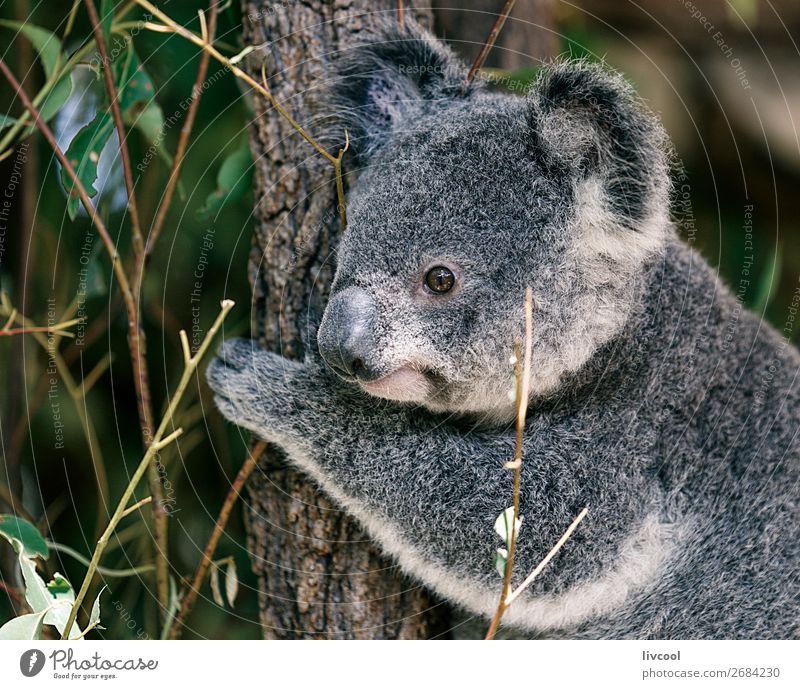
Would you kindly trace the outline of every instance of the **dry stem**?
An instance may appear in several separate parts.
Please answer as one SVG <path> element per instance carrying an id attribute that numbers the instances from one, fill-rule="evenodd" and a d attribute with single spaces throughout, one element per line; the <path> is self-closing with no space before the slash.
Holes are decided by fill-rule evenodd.
<path id="1" fill-rule="evenodd" d="M 488 36 L 468 73 L 466 81 L 466 85 L 470 84 L 484 63 L 496 41 L 499 34 L 515 3 L 516 0 L 506 0 L 505 4 L 497 18 Z"/>
<path id="2" fill-rule="evenodd" d="M 144 251 L 141 228 L 135 194 L 131 162 L 127 144 L 126 133 L 119 102 L 118 94 L 114 81 L 111 67 L 111 63 L 101 25 L 93 0 L 83 0 L 92 26 L 96 44 L 102 61 L 102 69 L 107 95 L 109 99 L 111 111 L 119 141 L 119 147 L 124 178 L 127 192 L 132 231 L 132 244 L 135 256 L 139 256 Z"/>
<path id="3" fill-rule="evenodd" d="M 512 509 L 510 540 L 504 573 L 502 591 L 496 612 L 486 637 L 492 639 L 507 606 L 505 602 L 510 591 L 517 540 L 517 530 L 516 525 L 519 518 L 519 509 L 525 421 L 527 414 L 533 333 L 532 302 L 532 291 L 530 287 L 526 289 L 524 306 L 525 318 L 524 359 L 523 359 L 519 342 L 515 342 L 515 383 L 516 429 L 514 460 L 504 466 L 513 470 Z"/>
<path id="4" fill-rule="evenodd" d="M 166 187 L 148 235 L 144 256 L 144 263 L 148 260 L 158 239 L 169 210 L 177 184 L 203 91 L 202 86 L 206 76 L 210 59 L 210 53 L 203 50 L 192 92 L 192 100 L 179 136 L 175 154 Z M 213 43 L 216 31 L 218 12 L 218 0 L 210 0 L 209 7 L 209 17 L 206 31 L 208 43 Z M 141 283 L 144 266 L 139 269 L 140 276 L 139 285 Z M 201 21 L 205 21 L 201 13 Z"/>
<path id="5" fill-rule="evenodd" d="M 256 466 L 259 459 L 268 444 L 262 440 L 256 444 L 238 473 L 228 492 L 215 524 L 214 529 L 203 552 L 203 556 L 195 572 L 190 588 L 183 597 L 181 607 L 173 622 L 168 638 L 175 639 L 180 637 L 185 621 L 195 602 L 212 561 L 213 556 L 220 538 L 228 521 L 232 509 L 245 483 Z"/>
<path id="6" fill-rule="evenodd" d="M 580 523 L 588 515 L 588 508 L 584 507 L 583 509 L 567 529 L 556 544 L 516 590 L 515 590 L 505 599 L 505 608 L 509 607 L 518 596 L 529 586 L 566 542 Z"/>

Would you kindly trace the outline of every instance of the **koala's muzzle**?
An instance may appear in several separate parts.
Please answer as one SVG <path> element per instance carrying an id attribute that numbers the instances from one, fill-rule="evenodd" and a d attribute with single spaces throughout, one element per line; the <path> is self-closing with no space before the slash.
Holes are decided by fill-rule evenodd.
<path id="1" fill-rule="evenodd" d="M 377 347 L 375 333 L 377 322 L 377 308 L 370 295 L 363 289 L 350 287 L 332 296 L 325 311 L 318 333 L 318 343 L 320 354 L 331 369 L 346 379 L 372 380 L 380 376 L 376 366 L 376 355 Z"/>

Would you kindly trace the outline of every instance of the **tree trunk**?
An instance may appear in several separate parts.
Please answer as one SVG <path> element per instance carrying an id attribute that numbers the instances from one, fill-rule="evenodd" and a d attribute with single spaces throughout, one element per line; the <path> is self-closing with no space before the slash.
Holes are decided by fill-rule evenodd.
<path id="1" fill-rule="evenodd" d="M 397 567 L 381 556 L 352 519 L 321 494 L 315 484 L 284 463 L 279 453 L 272 450 L 250 480 L 247 526 L 254 570 L 259 580 L 259 608 L 264 638 L 430 638 L 442 631 L 443 615 L 424 589 L 402 576 Z M 321 311 L 334 271 L 331 254 L 338 241 L 340 229 L 331 165 L 314 151 L 280 115 L 259 99 L 255 104 L 256 119 L 251 128 L 251 141 L 256 161 L 256 229 L 249 268 L 253 289 L 253 333 L 263 346 L 291 358 L 302 357 L 302 333 L 311 299 Z M 371 21 L 368 12 L 395 11 L 396 3 L 390 0 L 306 0 L 302 2 L 264 0 L 244 3 L 245 43 L 261 47 L 247 57 L 247 67 L 258 80 L 265 62 L 271 92 L 314 137 L 315 120 L 324 116 L 320 90 L 330 77 L 330 56 L 352 44 Z M 423 24 L 432 22 L 429 10 L 414 13 Z"/>

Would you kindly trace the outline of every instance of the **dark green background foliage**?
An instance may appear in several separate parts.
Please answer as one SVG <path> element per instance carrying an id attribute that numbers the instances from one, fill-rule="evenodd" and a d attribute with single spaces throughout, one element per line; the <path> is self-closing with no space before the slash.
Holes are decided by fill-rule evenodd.
<path id="1" fill-rule="evenodd" d="M 110 354 L 111 365 L 85 397 L 86 413 L 93 423 L 102 457 L 88 446 L 75 406 L 61 380 L 51 396 L 46 352 L 30 337 L 0 337 L 0 447 L 4 460 L 0 480 L 19 495 L 47 538 L 90 556 L 97 536 L 98 514 L 114 507 L 142 453 L 124 317 L 109 261 L 83 212 L 71 219 L 57 166 L 46 143 L 35 134 L 0 164 L 0 188 L 10 193 L 10 213 L 0 238 L 0 284 L 19 309 L 39 325 L 60 317 L 79 293 L 85 291 L 86 345 L 63 343 L 61 349 L 77 381 Z M 782 108 L 781 73 L 769 77 L 768 65 L 798 65 L 798 54 L 762 54 L 740 19 L 723 11 L 717 21 L 753 84 L 746 90 L 736 76 L 730 89 L 731 59 L 688 12 L 673 17 L 674 40 L 631 10 L 609 10 L 605 21 L 554 3 L 552 17 L 562 52 L 597 60 L 600 55 L 627 74 L 660 114 L 676 143 L 676 216 L 684 233 L 748 305 L 783 329 L 800 274 L 797 204 L 798 153 L 776 150 L 775 138 L 754 132 L 747 119 L 754 109 Z M 182 367 L 178 330 L 184 328 L 193 342 L 212 323 L 222 297 L 238 302 L 225 327 L 225 336 L 248 333 L 250 295 L 246 272 L 252 226 L 251 159 L 246 143 L 250 109 L 235 78 L 212 61 L 176 198 L 145 279 L 143 306 L 154 408 L 158 417 Z M 177 583 L 194 571 L 225 495 L 245 455 L 246 442 L 212 410 L 208 389 L 199 376 L 177 421 L 187 431 L 177 444 L 162 454 L 170 531 L 170 564 Z M 166 183 L 169 156 L 174 152 L 198 63 L 198 50 L 181 38 L 140 30 L 132 40 L 166 122 L 159 151 L 151 151 L 147 135 L 162 129 L 158 122 L 132 128 L 128 138 L 143 224 L 150 223 Z M 259 637 L 255 583 L 250 571 L 240 503 L 216 552 L 216 558 L 234 557 L 242 584 L 234 609 L 214 604 L 207 583 L 189 622 L 192 635 L 216 638 Z M 152 573 L 104 580 L 111 592 L 104 599 L 102 619 L 107 630 L 94 633 L 114 638 L 135 638 L 156 629 Z M 147 507 L 142 516 L 127 517 L 103 563 L 108 568 L 138 567 L 153 560 Z M 0 3 L 0 19 L 18 19 L 28 6 L 32 23 L 61 35 L 72 3 L 61 0 Z M 35 63 L 23 81 L 31 94 L 46 80 L 34 52 L 26 59 L 26 38 L 0 26 L 0 52 L 18 76 L 28 58 Z M 130 219 L 102 196 L 98 205 L 123 256 L 130 257 Z M 228 56 L 241 50 L 239 6 L 235 2 L 221 11 L 217 38 Z M 158 4 L 175 19 L 198 32 L 197 12 L 206 2 L 183 1 Z M 84 565 L 51 548 L 47 574 L 60 571 L 75 584 L 83 579 Z M 91 31 L 82 6 L 66 49 L 73 50 L 90 38 Z M 111 504 L 100 507 L 93 455 L 107 473 Z M 18 116 L 22 108 L 5 82 L 0 80 L 1 113 Z M 17 587 L 9 547 L 0 541 L 3 585 Z M 151 104 L 147 93 L 129 93 L 127 117 L 131 122 Z M 9 596 L 0 590 L 0 624 L 13 614 Z M 752 209 L 752 246 L 747 242 L 745 206 Z M 510 76 L 517 81 L 532 78 L 535 64 Z M 84 154 L 99 142 L 85 134 Z M 773 37 L 772 45 L 782 49 L 787 37 Z M 0 512 L 12 512 L 0 496 Z M 142 73 L 133 89 L 147 82 Z M 765 125 L 780 127 L 781 117 Z M 145 481 L 136 494 L 147 495 Z"/>

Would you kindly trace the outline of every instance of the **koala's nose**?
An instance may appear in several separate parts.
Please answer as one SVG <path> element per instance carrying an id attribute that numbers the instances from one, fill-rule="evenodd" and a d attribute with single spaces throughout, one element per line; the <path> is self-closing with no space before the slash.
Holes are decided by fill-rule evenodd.
<path id="1" fill-rule="evenodd" d="M 375 331 L 377 323 L 377 311 L 376 306 L 370 295 L 363 289 L 352 287 L 333 295 L 325 310 L 318 334 L 318 342 L 320 355 L 335 372 L 344 377 L 349 378 L 357 377 L 363 380 L 370 380 L 378 377 L 374 363 L 377 357 Z"/>

